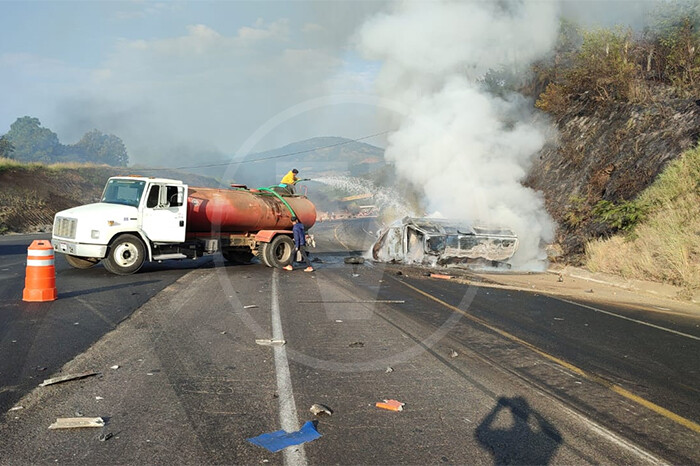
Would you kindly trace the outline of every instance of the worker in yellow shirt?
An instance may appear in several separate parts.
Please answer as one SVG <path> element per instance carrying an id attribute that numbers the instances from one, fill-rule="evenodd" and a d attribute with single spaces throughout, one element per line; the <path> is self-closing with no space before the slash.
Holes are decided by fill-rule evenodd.
<path id="1" fill-rule="evenodd" d="M 295 194 L 295 184 L 298 180 L 297 173 L 298 175 L 298 171 L 296 168 L 289 171 L 282 179 L 280 183 L 281 185 L 285 185 L 290 194 Z"/>

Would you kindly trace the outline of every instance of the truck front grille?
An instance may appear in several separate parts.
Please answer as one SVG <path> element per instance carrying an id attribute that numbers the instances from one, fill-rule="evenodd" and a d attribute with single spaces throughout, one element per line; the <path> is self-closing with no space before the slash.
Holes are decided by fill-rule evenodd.
<path id="1" fill-rule="evenodd" d="M 53 236 L 58 237 L 70 239 L 75 239 L 77 224 L 77 219 L 68 218 L 62 217 L 56 217 L 53 228 Z"/>

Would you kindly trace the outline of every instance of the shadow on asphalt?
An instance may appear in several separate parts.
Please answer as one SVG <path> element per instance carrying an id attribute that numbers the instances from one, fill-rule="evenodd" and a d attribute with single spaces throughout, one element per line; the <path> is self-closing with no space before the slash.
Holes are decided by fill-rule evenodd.
<path id="1" fill-rule="evenodd" d="M 96 293 L 124 288 L 132 288 L 135 286 L 145 285 L 154 283 L 158 283 L 162 280 L 149 280 L 136 283 L 127 283 L 116 285 L 106 286 L 93 288 L 85 290 L 79 290 L 63 293 L 58 293 L 58 298 L 62 299 L 91 294 Z"/>
<path id="2" fill-rule="evenodd" d="M 561 435 L 557 429 L 530 407 L 526 399 L 519 397 L 508 398 L 499 397 L 497 404 L 482 421 L 475 431 L 475 437 L 479 443 L 494 455 L 494 464 L 544 465 L 550 463 L 552 458 L 562 441 Z M 507 425 L 508 427 L 494 427 L 497 422 L 499 426 Z"/>
<path id="3" fill-rule="evenodd" d="M 0 245 L 0 256 L 9 255 L 27 255 L 27 250 L 30 245 L 30 243 L 26 244 L 16 245 Z"/>

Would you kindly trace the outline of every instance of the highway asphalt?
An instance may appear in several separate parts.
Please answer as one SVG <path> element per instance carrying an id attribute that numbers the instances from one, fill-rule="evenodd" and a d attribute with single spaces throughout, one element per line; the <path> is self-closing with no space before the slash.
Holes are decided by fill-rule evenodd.
<path id="1" fill-rule="evenodd" d="M 377 229 L 371 220 L 317 224 L 316 272 L 272 270 L 261 265 L 227 266 L 218 256 L 183 270 L 164 263 L 127 278 L 108 275 L 101 267 L 78 271 L 58 266 L 59 300 L 49 305 L 17 304 L 21 279 L 6 257 L 19 262 L 24 244 L 0 239 L 3 274 L 0 291 L 4 299 L 0 346 L 3 356 L 0 375 L 5 402 L 0 432 L 0 464 L 50 463 L 193 464 L 589 464 L 700 463 L 700 407 L 698 402 L 700 333 L 697 318 L 564 300 L 530 292 L 481 287 L 428 278 L 418 269 L 381 264 L 347 265 L 342 258 L 367 249 Z M 307 420 L 315 420 L 322 438 L 274 454 L 245 440 L 278 429 L 294 430 Z M 107 422 L 102 429 L 47 430 L 56 418 L 74 416 L 102 416 Z M 88 371 L 100 372 L 96 376 L 46 387 L 35 386 L 46 377 Z M 389 412 L 374 405 L 387 398 L 406 403 L 402 412 Z M 308 410 L 314 402 L 330 406 L 333 416 L 316 418 Z M 269 339 L 285 340 L 284 346 L 261 346 L 255 341 Z M 113 434 L 107 441 L 99 441 L 99 434 Z M 21 351 L 14 346 L 26 339 Z"/>

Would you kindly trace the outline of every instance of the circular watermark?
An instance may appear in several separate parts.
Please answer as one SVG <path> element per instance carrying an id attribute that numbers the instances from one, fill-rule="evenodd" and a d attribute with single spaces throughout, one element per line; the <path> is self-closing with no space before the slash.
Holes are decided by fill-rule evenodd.
<path id="1" fill-rule="evenodd" d="M 314 354 L 308 354 L 290 346 L 286 346 L 286 354 L 293 361 L 317 369 L 339 372 L 356 372 L 382 370 L 389 366 L 407 362 L 430 350 L 446 337 L 462 318 L 461 314 L 450 310 L 445 320 L 427 336 L 419 337 L 399 328 L 384 312 L 380 313 L 375 306 L 384 305 L 381 299 L 371 300 L 358 300 L 357 304 L 364 307 L 363 318 L 359 319 L 356 313 L 349 321 L 380 318 L 403 333 L 402 349 L 381 358 L 356 362 L 349 362 L 330 359 Z M 406 118 L 409 114 L 409 109 L 399 102 L 367 95 L 341 94 L 314 98 L 285 109 L 266 121 L 244 141 L 235 157 L 240 159 L 251 151 L 261 141 L 278 127 L 309 112 L 331 106 L 350 105 L 365 105 Z M 234 311 L 244 325 L 259 339 L 270 338 L 269 329 L 258 322 L 249 309 L 238 297 L 234 284 L 240 278 L 236 276 L 236 267 L 225 267 L 224 259 L 218 256 L 214 260 L 220 283 Z M 321 299 L 313 302 L 326 306 L 326 318 L 332 321 L 348 322 L 342 316 L 352 302 L 338 303 L 323 297 L 332 295 L 338 286 L 337 282 L 323 279 L 323 274 L 318 274 L 314 283 Z M 365 266 L 370 273 L 383 276 L 379 284 L 392 280 L 399 281 L 406 278 L 399 278 L 381 262 L 368 262 Z M 279 269 L 272 269 L 270 288 L 273 312 L 279 314 Z M 465 284 L 464 294 L 457 308 L 468 309 L 477 291 L 476 287 Z M 242 160 L 231 164 L 223 174 L 221 179 L 232 179 Z M 212 218 L 212 236 L 216 237 L 220 235 L 219 227 L 221 218 Z M 337 270 L 347 270 L 341 259 L 339 266 L 328 264 L 328 268 L 341 267 Z M 336 234 L 332 241 L 343 243 Z M 381 285 L 373 292 L 379 296 Z M 339 250 L 338 255 L 348 255 Z M 395 287 L 404 287 L 399 282 Z M 405 287 L 404 292 L 409 293 L 409 289 Z M 352 270 L 356 272 L 357 268 L 353 265 Z M 339 313 L 339 308 L 346 308 Z M 353 272 L 350 276 L 359 275 Z"/>

